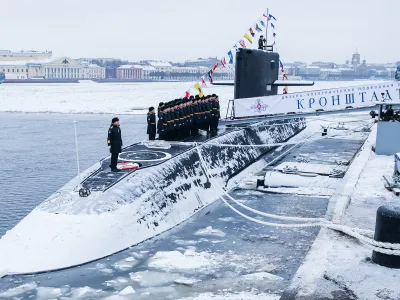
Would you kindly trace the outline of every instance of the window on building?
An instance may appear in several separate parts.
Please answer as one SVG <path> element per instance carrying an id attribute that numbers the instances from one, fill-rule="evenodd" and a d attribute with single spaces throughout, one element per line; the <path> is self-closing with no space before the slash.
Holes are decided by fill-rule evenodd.
<path id="1" fill-rule="evenodd" d="M 15 72 L 15 69 L 12 69 L 12 72 Z"/>

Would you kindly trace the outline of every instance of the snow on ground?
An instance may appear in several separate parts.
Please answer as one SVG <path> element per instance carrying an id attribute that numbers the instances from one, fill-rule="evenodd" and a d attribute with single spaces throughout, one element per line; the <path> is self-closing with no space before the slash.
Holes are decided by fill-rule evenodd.
<path id="1" fill-rule="evenodd" d="M 157 83 L 129 83 L 77 84 L 73 83 L 63 84 L 4 84 L 0 85 L 0 96 L 1 102 L 0 111 L 15 112 L 48 112 L 71 113 L 144 114 L 147 113 L 147 108 L 151 106 L 158 106 L 159 102 L 172 100 L 176 98 L 183 97 L 188 87 L 194 83 L 184 82 L 159 82 Z M 318 82 L 312 87 L 291 87 L 289 92 L 297 92 L 307 90 L 311 90 L 362 85 L 368 84 L 368 81 L 343 81 L 341 82 Z M 233 86 L 212 86 L 203 90 L 207 94 L 216 94 L 220 95 L 221 111 L 221 116 L 224 116 L 229 100 L 233 98 Z"/>
<path id="2" fill-rule="evenodd" d="M 382 267 L 371 262 L 372 251 L 348 236 L 328 230 L 322 229 L 304 263 L 295 275 L 291 288 L 299 296 L 306 297 L 300 299 L 314 299 L 318 296 L 330 298 L 349 297 L 344 299 L 366 299 L 371 300 L 386 299 L 391 300 L 400 299 L 400 270 Z M 350 169 L 355 169 L 359 172 L 350 176 L 357 179 L 343 184 L 342 192 L 348 192 L 350 196 L 350 202 L 342 218 L 335 218 L 346 225 L 364 229 L 374 230 L 377 209 L 383 205 L 399 205 L 399 198 L 385 189 L 381 180 L 382 176 L 393 174 L 394 164 L 394 156 L 379 156 L 373 153 L 369 147 L 365 147 L 350 168 L 348 174 L 352 174 Z M 343 213 L 342 208 L 334 210 L 339 216 Z M 337 205 L 346 207 L 346 203 L 338 201 Z M 349 191 L 346 191 L 346 184 L 348 184 Z"/>

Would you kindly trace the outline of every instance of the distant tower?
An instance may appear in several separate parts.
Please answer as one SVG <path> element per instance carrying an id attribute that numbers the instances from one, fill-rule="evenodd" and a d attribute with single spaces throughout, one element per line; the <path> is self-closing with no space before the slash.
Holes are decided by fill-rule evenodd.
<path id="1" fill-rule="evenodd" d="M 352 64 L 355 68 L 356 67 L 359 65 L 360 65 L 360 61 L 361 61 L 360 55 L 357 50 L 356 48 L 356 52 L 352 55 Z"/>

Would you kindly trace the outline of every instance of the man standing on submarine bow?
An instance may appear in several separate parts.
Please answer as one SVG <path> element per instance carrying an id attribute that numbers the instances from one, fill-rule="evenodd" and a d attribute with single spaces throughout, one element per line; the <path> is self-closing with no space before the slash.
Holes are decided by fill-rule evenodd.
<path id="1" fill-rule="evenodd" d="M 118 172 L 121 170 L 117 169 L 118 158 L 118 154 L 122 152 L 122 144 L 123 146 L 119 119 L 116 117 L 112 119 L 112 123 L 108 131 L 108 138 L 107 143 L 109 147 L 110 145 L 111 160 L 110 167 L 112 172 Z"/>
<path id="2" fill-rule="evenodd" d="M 150 107 L 147 116 L 147 123 L 148 125 L 147 129 L 147 133 L 149 136 L 149 140 L 155 140 L 156 132 L 156 120 L 154 107 Z"/>

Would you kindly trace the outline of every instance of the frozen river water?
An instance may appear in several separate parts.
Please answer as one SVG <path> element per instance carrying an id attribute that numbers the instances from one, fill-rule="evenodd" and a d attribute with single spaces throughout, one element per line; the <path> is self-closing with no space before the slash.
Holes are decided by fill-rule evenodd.
<path id="1" fill-rule="evenodd" d="M 11 112 L 48 112 L 71 113 L 91 113 L 142 114 L 148 112 L 143 110 L 151 106 L 156 107 L 159 102 L 163 102 L 183 97 L 188 87 L 194 83 L 182 82 L 138 83 L 107 83 L 101 84 L 90 82 L 91 83 L 51 84 L 0 84 L 0 111 Z M 225 117 L 229 100 L 233 99 L 233 86 L 212 86 L 204 89 L 205 94 L 216 94 L 220 96 L 221 110 L 221 117 Z M 314 86 L 310 87 L 290 87 L 289 92 L 296 92 L 306 90 L 353 86 L 368 83 L 367 81 L 332 82 L 316 82 Z"/>

